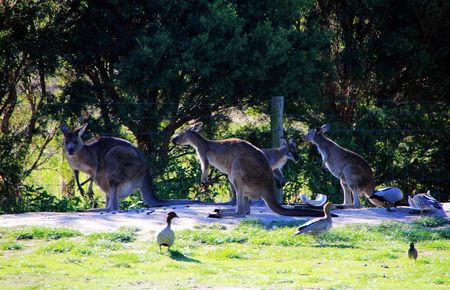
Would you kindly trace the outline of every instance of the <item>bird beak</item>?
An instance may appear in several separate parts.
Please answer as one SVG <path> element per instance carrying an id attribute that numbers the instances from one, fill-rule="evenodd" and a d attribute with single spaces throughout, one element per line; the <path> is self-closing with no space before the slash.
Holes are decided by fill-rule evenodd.
<path id="1" fill-rule="evenodd" d="M 175 214 L 175 216 L 173 217 L 179 218 L 179 216 Z"/>
<path id="2" fill-rule="evenodd" d="M 301 233 L 297 231 L 297 232 L 292 235 L 292 237 L 296 236 L 300 234 Z"/>

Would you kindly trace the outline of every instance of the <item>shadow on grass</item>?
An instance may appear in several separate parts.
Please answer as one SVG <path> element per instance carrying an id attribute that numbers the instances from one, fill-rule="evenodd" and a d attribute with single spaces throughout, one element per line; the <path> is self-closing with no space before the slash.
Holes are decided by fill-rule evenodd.
<path id="1" fill-rule="evenodd" d="M 277 228 L 284 227 L 297 227 L 305 223 L 308 219 L 296 221 L 273 221 L 266 223 L 265 223 L 258 219 L 252 218 L 246 218 L 241 221 L 239 225 L 242 226 L 254 226 L 263 228 L 263 229 L 268 231 L 273 230 Z"/>
<path id="2" fill-rule="evenodd" d="M 319 243 L 321 244 L 314 245 L 314 247 L 319 248 L 360 248 L 356 246 L 355 245 L 347 244 L 341 244 L 323 243 Z"/>
<path id="3" fill-rule="evenodd" d="M 196 263 L 202 263 L 201 261 L 196 259 L 185 256 L 184 254 L 177 250 L 170 250 L 168 253 L 169 257 L 174 260 L 179 261 L 189 262 Z"/>

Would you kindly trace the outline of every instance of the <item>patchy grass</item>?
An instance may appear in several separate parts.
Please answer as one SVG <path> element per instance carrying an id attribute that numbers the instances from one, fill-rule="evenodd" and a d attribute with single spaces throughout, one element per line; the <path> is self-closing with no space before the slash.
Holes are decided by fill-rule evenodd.
<path id="1" fill-rule="evenodd" d="M 81 233 L 77 230 L 66 228 L 59 228 L 37 227 L 29 227 L 31 228 L 18 229 L 11 232 L 10 231 L 10 235 L 16 238 L 16 240 L 34 239 L 59 239 L 65 237 L 72 237 L 81 235 Z"/>
<path id="2" fill-rule="evenodd" d="M 150 233 L 144 233 L 148 240 L 136 240 L 136 229 L 124 228 L 114 232 L 85 234 L 69 229 L 30 228 L 14 229 L 0 228 L 0 289 L 20 289 L 67 288 L 69 282 L 72 289 L 97 288 L 100 284 L 103 289 L 133 288 L 190 289 L 196 287 L 237 287 L 287 289 L 309 288 L 332 289 L 395 289 L 448 289 L 450 285 L 450 241 L 448 228 L 435 228 L 436 221 L 419 221 L 411 225 L 395 222 L 384 223 L 378 226 L 358 225 L 333 229 L 316 237 L 304 235 L 292 236 L 298 223 L 262 225 L 258 220 L 244 219 L 238 226 L 230 228 L 218 223 L 198 226 L 192 230 L 178 231 L 176 241 L 171 250 L 161 254 Z M 410 241 L 415 241 L 420 256 L 416 262 L 409 260 L 406 253 Z"/>
<path id="3" fill-rule="evenodd" d="M 136 237 L 136 233 L 137 229 L 136 228 L 128 227 L 122 227 L 117 231 L 113 232 L 109 232 L 95 233 L 88 235 L 88 239 L 92 241 L 100 240 L 104 240 L 112 242 L 118 242 L 127 243 L 135 241 Z"/>
<path id="4" fill-rule="evenodd" d="M 431 217 L 422 217 L 415 220 L 414 220 L 413 224 L 425 227 L 431 227 L 433 228 L 443 226 L 449 224 L 450 222 L 449 220 L 443 217 L 429 216 Z"/>

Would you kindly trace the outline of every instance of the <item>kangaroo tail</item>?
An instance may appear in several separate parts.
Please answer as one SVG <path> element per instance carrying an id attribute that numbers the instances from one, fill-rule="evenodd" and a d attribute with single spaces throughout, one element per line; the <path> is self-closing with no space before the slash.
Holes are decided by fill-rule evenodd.
<path id="1" fill-rule="evenodd" d="M 269 208 L 275 212 L 275 213 L 286 216 L 307 216 L 320 217 L 324 216 L 324 214 L 322 210 L 309 209 L 294 209 L 286 208 L 278 204 L 273 195 L 274 194 L 266 194 L 268 195 L 263 197 L 263 198 Z"/>

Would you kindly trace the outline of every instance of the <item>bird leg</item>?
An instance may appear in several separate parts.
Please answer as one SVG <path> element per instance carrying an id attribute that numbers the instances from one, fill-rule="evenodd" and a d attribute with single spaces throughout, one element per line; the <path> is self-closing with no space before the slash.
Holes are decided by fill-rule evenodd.
<path id="1" fill-rule="evenodd" d="M 396 210 L 391 209 L 391 206 L 393 206 L 392 203 L 388 202 L 386 202 L 386 208 L 388 212 L 392 212 Z"/>

